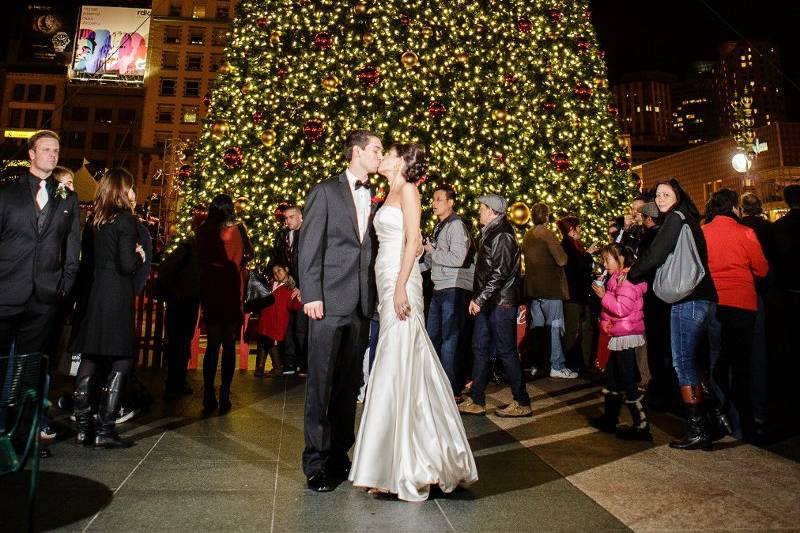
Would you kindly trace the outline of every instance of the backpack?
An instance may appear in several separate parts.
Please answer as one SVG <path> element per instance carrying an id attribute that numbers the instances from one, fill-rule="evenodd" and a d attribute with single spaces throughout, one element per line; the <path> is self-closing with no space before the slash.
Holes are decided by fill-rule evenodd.
<path id="1" fill-rule="evenodd" d="M 686 223 L 686 217 L 679 211 L 674 212 L 679 215 L 683 222 L 675 247 L 664 262 L 657 270 L 653 286 L 654 293 L 663 301 L 670 304 L 680 301 L 692 293 L 704 277 L 706 272 L 701 260 L 691 228 Z"/>

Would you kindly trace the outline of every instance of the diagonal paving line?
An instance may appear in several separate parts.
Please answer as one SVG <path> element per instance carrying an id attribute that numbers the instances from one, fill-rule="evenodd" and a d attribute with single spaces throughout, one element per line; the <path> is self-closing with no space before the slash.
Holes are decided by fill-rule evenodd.
<path id="1" fill-rule="evenodd" d="M 115 496 L 124 485 L 132 476 L 136 471 L 144 462 L 160 442 L 166 434 L 168 432 L 164 431 L 161 435 L 146 454 L 132 470 L 128 475 L 113 492 L 112 497 Z M 86 532 L 91 526 L 98 517 L 103 510 L 99 511 L 93 516 L 82 530 L 82 533 Z"/>
<path id="2" fill-rule="evenodd" d="M 286 379 L 284 382 L 283 403 L 281 413 L 281 426 L 278 441 L 277 455 L 274 490 L 270 528 L 270 533 L 274 533 L 275 519 L 276 507 L 278 491 L 278 485 L 280 464 L 281 458 L 282 438 L 284 429 L 287 391 Z"/>
<path id="3" fill-rule="evenodd" d="M 447 522 L 449 526 L 451 531 L 456 531 L 455 527 L 454 526 L 449 519 L 446 514 L 438 500 L 436 500 L 435 503 Z"/>

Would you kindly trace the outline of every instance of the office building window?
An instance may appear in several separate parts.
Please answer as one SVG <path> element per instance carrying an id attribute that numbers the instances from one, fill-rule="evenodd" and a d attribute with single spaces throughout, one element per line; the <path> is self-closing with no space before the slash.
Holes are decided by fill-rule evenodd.
<path id="1" fill-rule="evenodd" d="M 164 39 L 164 43 L 169 44 L 179 44 L 181 40 L 181 26 L 166 26 L 165 29 Z"/>
<path id="2" fill-rule="evenodd" d="M 198 71 L 202 69 L 203 55 L 190 53 L 191 54 L 187 54 L 186 65 L 186 70 L 193 71 Z"/>
<path id="3" fill-rule="evenodd" d="M 39 114 L 38 110 L 29 109 L 24 111 L 24 116 L 23 127 L 26 128 L 33 129 L 38 128 Z"/>
<path id="4" fill-rule="evenodd" d="M 118 111 L 118 122 L 123 123 L 130 124 L 135 122 L 136 118 L 136 110 L 129 108 L 119 108 Z"/>
<path id="5" fill-rule="evenodd" d="M 201 81 L 196 79 L 194 80 L 185 80 L 183 96 L 188 97 L 196 97 L 200 95 L 200 87 Z"/>
<path id="6" fill-rule="evenodd" d="M 53 102 L 55 99 L 55 89 L 56 89 L 54 85 L 46 85 L 45 88 L 44 97 L 44 101 L 49 102 Z"/>
<path id="7" fill-rule="evenodd" d="M 160 96 L 175 96 L 176 90 L 177 80 L 174 78 L 162 78 L 160 85 Z"/>
<path id="8" fill-rule="evenodd" d="M 70 148 L 75 149 L 83 150 L 85 146 L 86 137 L 86 133 L 83 131 L 68 131 L 61 139 L 65 141 L 65 145 Z"/>
<path id="9" fill-rule="evenodd" d="M 112 124 L 112 116 L 113 112 L 111 108 L 95 108 L 95 122 L 103 124 Z"/>
<path id="10" fill-rule="evenodd" d="M 172 0 L 169 10 L 169 16 L 174 17 L 180 17 L 182 9 L 182 4 L 180 0 Z"/>
<path id="11" fill-rule="evenodd" d="M 192 11 L 192 18 L 199 19 L 205 18 L 206 14 L 206 4 L 194 4 Z"/>
<path id="12" fill-rule="evenodd" d="M 42 110 L 41 115 L 41 129 L 52 129 L 52 122 L 53 110 Z"/>
<path id="13" fill-rule="evenodd" d="M 226 20 L 230 17 L 230 4 L 218 1 L 216 8 L 216 19 Z"/>
<path id="14" fill-rule="evenodd" d="M 41 100 L 42 94 L 42 85 L 29 85 L 28 88 L 27 101 L 32 101 L 37 102 Z"/>
<path id="15" fill-rule="evenodd" d="M 14 86 L 12 98 L 13 100 L 20 101 L 24 100 L 25 96 L 25 92 L 26 86 L 23 84 L 15 84 Z"/>
<path id="16" fill-rule="evenodd" d="M 201 45 L 204 43 L 205 33 L 205 29 L 202 27 L 189 27 L 189 43 L 195 45 Z"/>
<path id="17" fill-rule="evenodd" d="M 223 56 L 220 54 L 212 54 L 210 57 L 210 61 L 209 72 L 216 72 L 223 60 Z"/>
<path id="18" fill-rule="evenodd" d="M 228 31 L 227 28 L 213 28 L 212 33 L 212 46 L 226 46 L 226 36 Z"/>
<path id="19" fill-rule="evenodd" d="M 126 150 L 132 148 L 132 135 L 129 133 L 121 133 L 116 135 L 115 139 L 115 143 L 116 149 L 121 150 Z"/>
<path id="20" fill-rule="evenodd" d="M 22 109 L 11 109 L 9 116 L 9 122 L 8 126 L 12 128 L 19 128 L 21 124 L 22 118 Z"/>
<path id="21" fill-rule="evenodd" d="M 171 51 L 164 51 L 162 54 L 162 64 L 161 66 L 162 70 L 174 70 L 178 69 L 178 53 Z"/>
<path id="22" fill-rule="evenodd" d="M 74 107 L 69 110 L 69 116 L 70 120 L 75 121 L 79 121 L 83 122 L 88 121 L 89 113 L 89 109 L 86 107 Z"/>
<path id="23" fill-rule="evenodd" d="M 199 119 L 198 110 L 198 106 L 183 106 L 181 113 L 181 119 L 182 123 L 191 124 L 197 123 Z"/>
<path id="24" fill-rule="evenodd" d="M 174 116 L 174 106 L 159 105 L 157 108 L 156 117 L 156 123 L 172 123 Z"/>
<path id="25" fill-rule="evenodd" d="M 98 149 L 103 150 L 108 149 L 109 143 L 109 133 L 105 132 L 95 132 L 92 137 L 92 141 L 91 146 L 92 149 Z"/>

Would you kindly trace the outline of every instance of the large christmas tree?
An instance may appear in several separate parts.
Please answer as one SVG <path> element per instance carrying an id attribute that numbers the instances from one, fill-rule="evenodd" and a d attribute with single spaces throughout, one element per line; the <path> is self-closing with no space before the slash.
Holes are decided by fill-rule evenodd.
<path id="1" fill-rule="evenodd" d="M 266 257 L 280 223 L 273 214 L 281 203 L 301 203 L 313 184 L 339 173 L 346 165 L 341 150 L 346 132 L 356 128 L 371 129 L 383 135 L 385 147 L 393 141 L 417 141 L 427 146 L 431 179 L 422 186 L 423 202 L 434 183 L 449 182 L 460 192 L 460 212 L 475 219 L 475 197 L 490 191 L 528 205 L 543 200 L 557 216 L 569 213 L 580 217 L 585 227 L 598 238 L 634 189 L 615 121 L 616 109 L 608 89 L 605 66 L 591 21 L 587 1 L 483 0 L 349 2 L 338 0 L 244 0 L 240 2 L 216 85 L 204 101 L 210 107 L 187 184 L 179 228 L 187 232 L 191 206 L 207 202 L 220 191 L 250 200 L 243 215 L 261 259 Z M 511 216 L 521 223 L 525 210 L 516 209 Z"/>

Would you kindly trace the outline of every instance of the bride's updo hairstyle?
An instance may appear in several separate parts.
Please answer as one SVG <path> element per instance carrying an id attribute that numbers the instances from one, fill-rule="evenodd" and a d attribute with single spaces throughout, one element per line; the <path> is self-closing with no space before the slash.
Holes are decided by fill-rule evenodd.
<path id="1" fill-rule="evenodd" d="M 420 145 L 415 143 L 399 143 L 391 146 L 389 150 L 395 150 L 396 154 L 404 161 L 406 166 L 404 176 L 407 182 L 415 183 L 428 173 L 428 164 L 426 160 L 424 148 Z"/>

